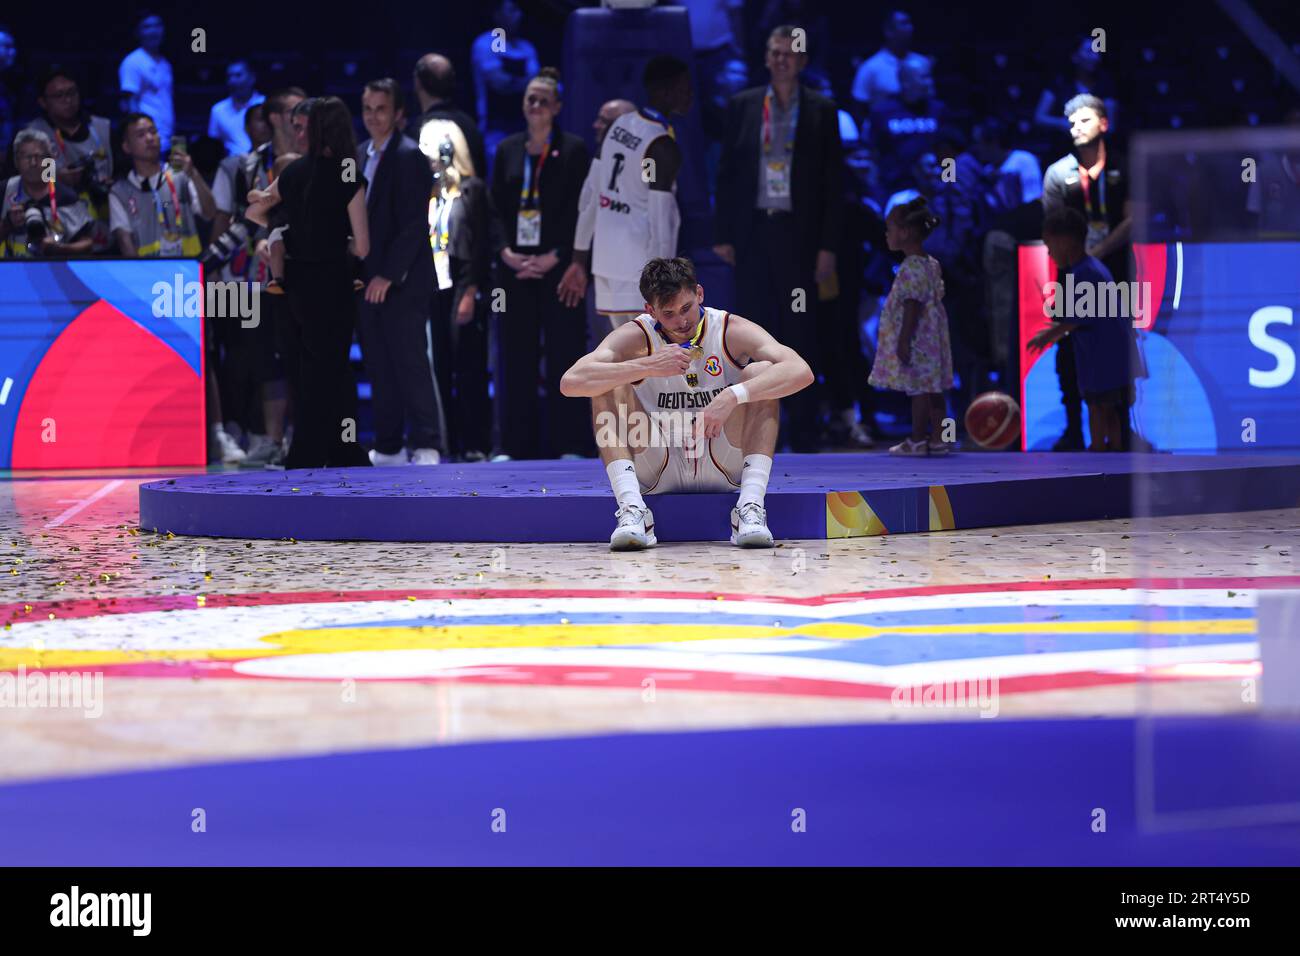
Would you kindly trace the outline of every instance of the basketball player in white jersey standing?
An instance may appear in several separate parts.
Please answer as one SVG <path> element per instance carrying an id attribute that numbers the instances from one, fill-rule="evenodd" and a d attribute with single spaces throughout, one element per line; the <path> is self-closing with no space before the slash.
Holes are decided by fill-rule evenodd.
<path id="1" fill-rule="evenodd" d="M 583 192 L 575 234 L 573 260 L 557 289 L 565 305 L 576 305 L 586 292 L 588 267 L 595 280 L 597 312 L 608 317 L 614 327 L 631 320 L 642 311 L 642 299 L 638 286 L 642 266 L 648 259 L 675 257 L 680 219 L 674 187 L 683 159 L 669 118 L 688 112 L 694 100 L 687 63 L 665 54 L 651 59 L 642 74 L 647 106 L 618 116 L 611 124 L 592 163 L 587 179 L 597 188 Z"/>
<path id="2" fill-rule="evenodd" d="M 638 281 L 646 312 L 611 332 L 597 348 L 577 362 L 562 376 L 561 391 L 566 397 L 591 397 L 597 444 L 618 504 L 611 550 L 640 550 L 657 544 L 653 516 L 642 495 L 672 492 L 739 492 L 737 504 L 731 513 L 731 542 L 741 547 L 772 547 L 773 537 L 766 523 L 764 500 L 778 434 L 778 400 L 811 385 L 815 377 L 806 361 L 754 322 L 705 305 L 692 262 L 685 258 L 654 258 L 645 264 Z"/>

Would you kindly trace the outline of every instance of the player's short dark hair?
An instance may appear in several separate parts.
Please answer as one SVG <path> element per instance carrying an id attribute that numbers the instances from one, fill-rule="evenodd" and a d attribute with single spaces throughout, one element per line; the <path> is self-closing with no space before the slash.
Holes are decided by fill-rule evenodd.
<path id="1" fill-rule="evenodd" d="M 276 89 L 265 98 L 265 107 L 267 114 L 280 114 L 285 112 L 287 99 L 294 98 L 306 99 L 306 93 L 302 88 L 294 86 Z"/>
<path id="2" fill-rule="evenodd" d="M 1100 98 L 1090 93 L 1083 93 L 1073 97 L 1066 102 L 1063 111 L 1063 116 L 1068 119 L 1073 113 L 1085 108 L 1094 110 L 1100 118 L 1107 118 L 1107 112 L 1104 101 Z"/>
<path id="3" fill-rule="evenodd" d="M 365 86 L 365 91 L 387 93 L 390 97 L 395 113 L 403 111 L 405 106 L 403 94 L 400 86 L 395 79 L 388 77 L 368 81 Z"/>
<path id="4" fill-rule="evenodd" d="M 1088 224 L 1082 213 L 1075 209 L 1067 207 L 1055 210 L 1045 217 L 1042 231 L 1044 235 L 1062 236 L 1075 239 L 1081 243 L 1086 243 L 1088 231 Z"/>
<path id="5" fill-rule="evenodd" d="M 643 87 L 647 93 L 653 93 L 664 90 L 670 86 L 684 74 L 689 73 L 689 67 L 686 62 L 674 56 L 663 54 L 651 58 L 644 68 L 642 79 Z"/>
<path id="6" fill-rule="evenodd" d="M 649 260 L 643 268 L 639 282 L 639 289 L 646 303 L 657 306 L 684 290 L 694 290 L 698 284 L 695 268 L 691 260 L 685 257 L 657 258 Z"/>

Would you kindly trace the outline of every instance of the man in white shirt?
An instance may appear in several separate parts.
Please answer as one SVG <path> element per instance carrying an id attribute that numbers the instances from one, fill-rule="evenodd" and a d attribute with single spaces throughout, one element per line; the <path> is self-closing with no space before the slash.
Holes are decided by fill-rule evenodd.
<path id="1" fill-rule="evenodd" d="M 164 26 L 161 17 L 146 12 L 139 19 L 136 31 L 141 45 L 125 57 L 119 68 L 119 81 L 122 113 L 144 113 L 153 119 L 160 138 L 160 148 L 165 154 L 170 148 L 171 136 L 174 128 L 173 77 L 171 63 L 160 53 L 164 35 Z"/>
<path id="2" fill-rule="evenodd" d="M 900 93 L 899 70 L 901 64 L 906 60 L 921 61 L 924 57 L 909 50 L 913 35 L 913 25 L 909 14 L 900 10 L 890 12 L 883 23 L 884 44 L 880 50 L 861 64 L 856 72 L 852 90 L 854 105 L 861 117 L 865 117 L 871 104 L 880 97 L 886 95 L 896 96 Z"/>
<path id="3" fill-rule="evenodd" d="M 245 130 L 245 115 L 249 107 L 264 101 L 264 96 L 255 90 L 255 75 L 247 62 L 237 60 L 227 67 L 227 83 L 230 95 L 213 106 L 210 112 L 208 136 L 222 141 L 228 155 L 240 155 L 248 152 L 253 148 L 250 139 Z"/>

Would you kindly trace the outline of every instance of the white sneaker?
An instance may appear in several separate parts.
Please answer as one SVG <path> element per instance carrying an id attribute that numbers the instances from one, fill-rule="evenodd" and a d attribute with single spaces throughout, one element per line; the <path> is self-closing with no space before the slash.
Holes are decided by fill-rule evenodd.
<path id="1" fill-rule="evenodd" d="M 654 533 L 653 516 L 650 509 L 632 505 L 627 505 L 616 510 L 617 527 L 611 535 L 610 546 L 611 551 L 627 551 L 642 550 L 657 545 L 657 539 Z"/>
<path id="2" fill-rule="evenodd" d="M 502 453 L 494 455 L 490 459 L 490 463 L 501 463 L 514 461 L 513 460 L 512 456 Z"/>
<path id="3" fill-rule="evenodd" d="M 773 548 L 774 539 L 766 524 L 765 508 L 755 502 L 748 502 L 735 508 L 731 511 L 731 544 L 746 548 Z"/>
<path id="4" fill-rule="evenodd" d="M 267 435 L 255 434 L 251 438 L 248 450 L 243 463 L 250 466 L 261 466 L 271 461 L 275 456 L 277 452 L 281 451 L 280 443 L 273 441 Z"/>
<path id="5" fill-rule="evenodd" d="M 208 457 L 210 462 L 220 462 L 224 464 L 238 464 L 246 459 L 246 454 L 236 441 L 219 425 L 215 425 L 210 428 L 208 447 Z"/>
<path id="6" fill-rule="evenodd" d="M 412 465 L 438 465 L 441 461 L 440 452 L 436 449 L 428 448 L 414 449 L 409 463 Z"/>
<path id="7" fill-rule="evenodd" d="M 928 444 L 925 439 L 914 441 L 908 438 L 890 448 L 889 453 L 893 455 L 910 456 L 926 456 L 928 453 Z"/>
<path id="8" fill-rule="evenodd" d="M 374 466 L 380 467 L 406 465 L 408 462 L 406 451 L 403 447 L 397 454 L 386 454 L 380 453 L 373 449 L 369 451 L 369 459 Z"/>

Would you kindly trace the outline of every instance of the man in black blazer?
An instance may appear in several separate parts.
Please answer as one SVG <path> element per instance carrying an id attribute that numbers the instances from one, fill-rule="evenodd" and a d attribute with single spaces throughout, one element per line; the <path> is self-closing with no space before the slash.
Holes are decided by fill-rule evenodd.
<path id="1" fill-rule="evenodd" d="M 716 254 L 735 267 L 737 312 L 765 327 L 772 335 L 806 357 L 818 355 L 816 333 L 819 283 L 834 283 L 841 217 L 842 151 L 836 107 L 832 101 L 800 85 L 797 77 L 807 62 L 802 29 L 778 25 L 768 38 L 765 62 L 770 74 L 770 84 L 738 92 L 729 103 L 718 182 L 714 234 Z M 806 389 L 784 400 L 793 450 L 815 451 L 819 442 L 818 397 L 815 389 Z"/>
<path id="2" fill-rule="evenodd" d="M 401 91 L 395 80 L 389 78 L 368 82 L 362 97 L 363 122 L 371 137 L 358 147 L 357 163 L 365 178 L 371 252 L 362 265 L 366 287 L 360 313 L 361 339 L 371 385 L 376 446 L 370 457 L 375 465 L 406 464 L 409 451 L 411 464 L 437 464 L 443 434 L 429 352 L 428 309 L 435 278 L 428 228 L 428 208 L 433 180 L 428 161 L 414 142 L 397 131 L 403 108 Z"/>

